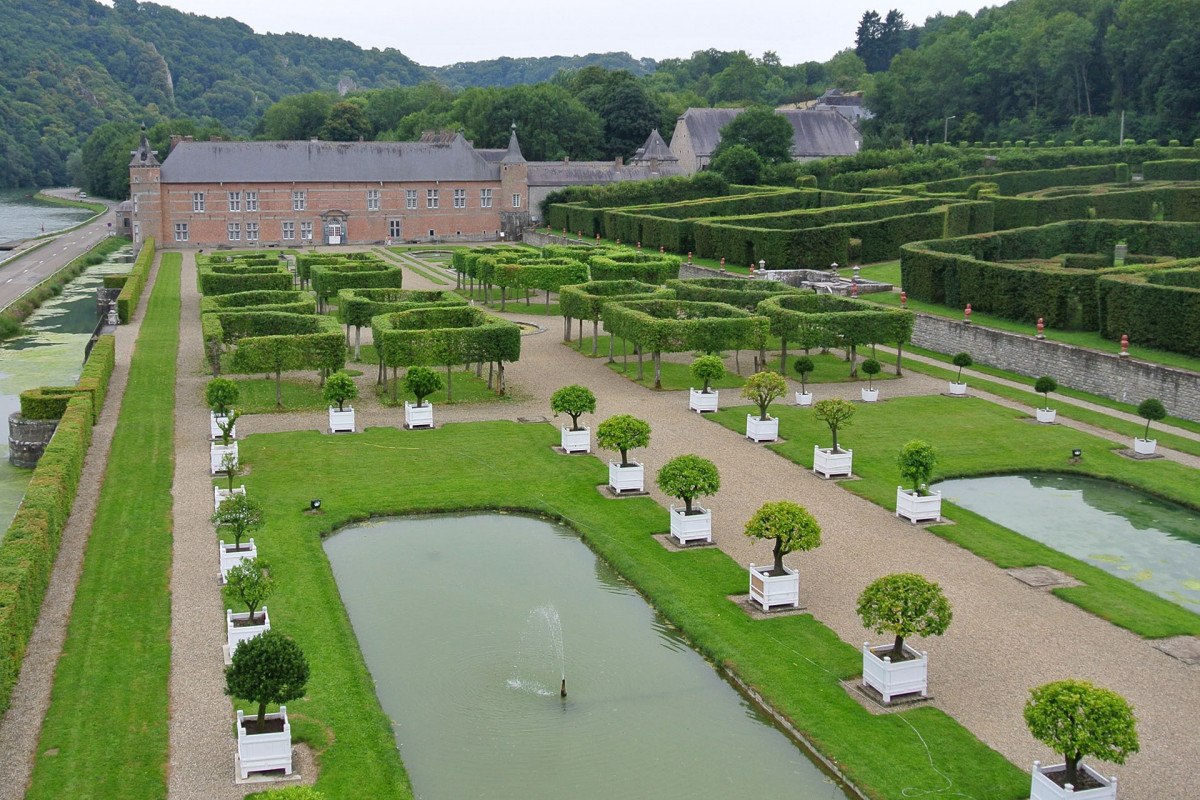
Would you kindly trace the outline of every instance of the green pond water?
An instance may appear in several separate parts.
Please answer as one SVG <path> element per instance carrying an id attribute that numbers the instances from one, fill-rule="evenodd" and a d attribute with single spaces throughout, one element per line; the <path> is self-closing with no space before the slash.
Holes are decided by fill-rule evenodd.
<path id="1" fill-rule="evenodd" d="M 346 529 L 329 538 L 324 545 L 383 709 L 388 716 L 417 797 L 429 799 L 494 798 L 550 799 L 783 797 L 810 800 L 846 797 L 845 793 L 667 626 L 652 608 L 567 528 L 537 519 L 512 514 L 387 519 Z M 558 694 L 564 673 L 569 694 L 564 701 Z"/>
<path id="2" fill-rule="evenodd" d="M 1106 481 L 1077 476 L 1033 474 L 944 481 L 936 486 L 943 498 L 1025 536 L 1130 581 L 1194 611 L 1200 611 L 1200 513 Z"/>

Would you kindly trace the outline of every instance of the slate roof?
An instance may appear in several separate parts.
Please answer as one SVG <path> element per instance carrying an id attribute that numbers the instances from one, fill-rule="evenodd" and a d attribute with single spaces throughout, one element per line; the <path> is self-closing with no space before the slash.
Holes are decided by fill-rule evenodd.
<path id="1" fill-rule="evenodd" d="M 130 166 L 158 166 L 159 162 L 156 157 L 156 151 L 151 150 L 147 138 L 144 126 L 143 127 L 138 148 L 131 152 L 131 159 Z"/>
<path id="2" fill-rule="evenodd" d="M 675 162 L 679 159 L 670 150 L 657 129 L 653 129 L 650 135 L 631 163 L 648 162 L 652 160 L 657 160 L 661 162 Z"/>
<path id="3" fill-rule="evenodd" d="M 515 121 L 511 126 L 510 140 L 506 151 L 500 163 L 526 163 L 520 149 L 516 131 Z"/>
<path id="4" fill-rule="evenodd" d="M 848 121 L 834 109 L 780 109 L 775 112 L 786 117 L 794 129 L 793 158 L 801 158 L 852 155 L 858 152 L 862 137 Z M 679 120 L 687 129 L 694 151 L 698 157 L 710 157 L 720 140 L 720 131 L 744 109 L 717 108 L 713 109 L 689 108 Z"/>
<path id="5" fill-rule="evenodd" d="M 262 183 L 297 181 L 309 182 L 370 181 L 402 182 L 407 181 L 499 181 L 499 168 L 486 160 L 458 134 L 444 142 L 334 142 L 314 141 L 230 142 L 179 142 L 161 166 L 161 182 L 169 183 L 255 182 Z"/>
<path id="6" fill-rule="evenodd" d="M 527 171 L 527 178 L 529 187 L 544 186 L 578 186 L 607 184 L 625 181 L 645 180 L 666 175 L 684 174 L 682 169 L 673 164 L 660 164 L 659 172 L 652 172 L 648 164 L 614 166 L 613 162 L 574 162 L 567 164 L 560 162 L 530 162 Z"/>
<path id="7" fill-rule="evenodd" d="M 688 108 L 680 119 L 681 123 L 686 126 L 693 149 L 698 157 L 710 157 L 720 140 L 720 130 L 743 111 L 739 108 Z"/>

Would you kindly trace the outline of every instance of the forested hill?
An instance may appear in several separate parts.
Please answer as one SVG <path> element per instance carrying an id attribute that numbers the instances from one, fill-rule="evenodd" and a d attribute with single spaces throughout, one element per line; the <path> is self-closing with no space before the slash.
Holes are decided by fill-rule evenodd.
<path id="1" fill-rule="evenodd" d="M 655 71 L 655 60 L 648 58 L 637 59 L 626 53 L 621 52 L 576 56 L 561 56 L 518 58 L 504 57 L 490 61 L 462 62 L 443 67 L 434 67 L 429 70 L 435 79 L 453 88 L 480 87 L 505 87 L 549 81 L 561 70 L 576 70 L 591 66 L 598 66 L 612 71 L 623 70 L 637 76 L 649 74 Z"/>

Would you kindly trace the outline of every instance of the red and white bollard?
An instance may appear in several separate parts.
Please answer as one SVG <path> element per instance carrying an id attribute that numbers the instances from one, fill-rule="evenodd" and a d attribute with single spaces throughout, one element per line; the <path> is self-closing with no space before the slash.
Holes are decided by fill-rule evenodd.
<path id="1" fill-rule="evenodd" d="M 1129 355 L 1127 351 L 1129 344 L 1129 338 L 1127 334 L 1123 334 L 1120 342 L 1121 350 L 1119 354 L 1120 357 L 1128 357 Z"/>
<path id="2" fill-rule="evenodd" d="M 720 260 L 720 267 L 721 271 L 725 271 L 725 259 L 723 256 Z"/>
<path id="3" fill-rule="evenodd" d="M 857 283 L 852 283 L 851 290 L 851 294 L 852 298 L 857 298 L 858 294 Z"/>
<path id="4" fill-rule="evenodd" d="M 599 233 L 597 233 L 595 237 L 597 242 L 599 242 L 601 238 Z"/>
<path id="5" fill-rule="evenodd" d="M 964 309 L 964 324 L 970 324 L 970 318 L 972 311 L 971 305 L 969 302 Z"/>
<path id="6" fill-rule="evenodd" d="M 665 253 L 665 249 L 664 246 L 660 245 L 660 254 L 664 254 Z"/>

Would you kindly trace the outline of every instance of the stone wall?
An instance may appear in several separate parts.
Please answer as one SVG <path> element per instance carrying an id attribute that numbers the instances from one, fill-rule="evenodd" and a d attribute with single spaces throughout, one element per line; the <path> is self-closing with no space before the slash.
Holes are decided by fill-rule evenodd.
<path id="1" fill-rule="evenodd" d="M 9 460 L 11 465 L 32 470 L 37 464 L 58 425 L 59 420 L 33 420 L 22 417 L 18 411 L 9 415 Z"/>
<path id="2" fill-rule="evenodd" d="M 1034 335 L 1005 332 L 938 317 L 918 313 L 915 318 L 913 345 L 946 354 L 966 351 L 978 363 L 1034 378 L 1048 374 L 1063 386 L 1134 405 L 1149 397 L 1159 398 L 1171 415 L 1200 422 L 1200 374 L 1120 356 L 1047 340 L 1037 340 Z"/>

